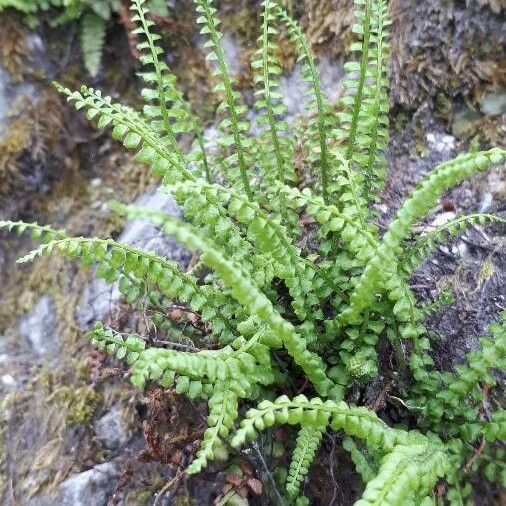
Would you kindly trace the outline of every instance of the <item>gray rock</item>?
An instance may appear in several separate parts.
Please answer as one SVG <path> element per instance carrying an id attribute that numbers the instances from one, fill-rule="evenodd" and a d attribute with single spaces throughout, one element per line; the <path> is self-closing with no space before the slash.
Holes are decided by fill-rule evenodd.
<path id="1" fill-rule="evenodd" d="M 75 311 L 75 315 L 76 321 L 82 329 L 86 329 L 92 324 L 97 321 L 105 319 L 112 311 L 120 298 L 120 293 L 117 284 L 108 284 L 102 279 L 95 278 L 85 285 L 80 302 Z"/>
<path id="2" fill-rule="evenodd" d="M 28 501 L 28 506 L 106 506 L 108 502 L 109 497 L 114 489 L 116 479 L 118 476 L 118 470 L 113 463 L 109 462 L 97 466 L 89 470 L 72 476 L 59 485 L 57 491 L 54 495 L 35 497 Z"/>
<path id="3" fill-rule="evenodd" d="M 479 104 L 480 110 L 483 114 L 490 115 L 496 115 L 506 113 L 506 88 L 500 88 L 499 90 L 486 94 L 481 100 Z"/>
<path id="4" fill-rule="evenodd" d="M 141 219 L 137 219 L 128 223 L 122 233 L 118 238 L 118 242 L 126 243 L 144 250 L 154 252 L 164 257 L 177 262 L 184 266 L 188 264 L 191 258 L 191 254 L 171 237 L 165 235 L 149 221 Z M 116 284 L 111 285 L 100 279 L 95 279 L 85 286 L 80 303 L 76 310 L 76 320 L 82 328 L 87 328 L 96 321 L 105 319 L 111 312 L 117 304 L 121 295 Z M 170 194 L 157 191 L 151 191 L 139 197 L 134 203 L 139 206 L 158 211 L 162 211 L 171 216 L 181 218 L 182 214 L 180 209 Z"/>
<path id="5" fill-rule="evenodd" d="M 159 228 L 155 226 L 149 221 L 141 219 L 136 219 L 129 223 L 117 241 L 129 244 L 133 246 L 141 247 L 145 250 L 154 252 L 171 260 L 176 261 L 184 265 L 188 263 L 191 257 L 190 253 L 176 242 L 173 238 L 167 236 L 161 232 Z M 155 191 L 143 195 L 136 200 L 135 205 L 157 211 L 161 211 L 169 215 L 177 218 L 181 218 L 183 213 L 170 194 L 159 191 Z"/>
<path id="6" fill-rule="evenodd" d="M 243 69 L 243 64 L 241 60 L 244 50 L 237 40 L 228 33 L 223 33 L 221 40 L 222 45 L 225 58 L 229 66 L 229 70 L 232 75 L 238 75 Z"/>
<path id="7" fill-rule="evenodd" d="M 124 422 L 121 408 L 119 405 L 115 405 L 94 423 L 94 428 L 95 434 L 107 449 L 114 450 L 118 450 L 129 441 L 131 434 L 127 426 Z"/>
<path id="8" fill-rule="evenodd" d="M 28 342 L 35 353 L 40 356 L 51 355 L 55 355 L 60 348 L 57 317 L 55 304 L 53 298 L 47 295 L 43 295 L 39 300 L 31 312 L 21 318 L 19 324 L 19 331 L 22 337 Z"/>

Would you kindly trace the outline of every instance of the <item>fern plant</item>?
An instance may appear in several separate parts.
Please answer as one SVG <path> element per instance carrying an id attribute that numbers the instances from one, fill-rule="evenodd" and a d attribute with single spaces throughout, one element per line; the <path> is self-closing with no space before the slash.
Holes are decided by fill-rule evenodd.
<path id="1" fill-rule="evenodd" d="M 300 426 L 286 483 L 286 502 L 307 503 L 301 489 L 325 430 L 344 432 L 344 444 L 366 486 L 358 505 L 436 504 L 435 484 L 446 479 L 449 503 L 462 505 L 470 487 L 464 486 L 462 470 L 472 456 L 475 468 L 485 467 L 484 476 L 498 480 L 495 441 L 505 437 L 504 410 L 492 403 L 488 413 L 481 409 L 486 389 L 494 390 L 494 369 L 505 367 L 506 313 L 499 316 L 479 350 L 468 355 L 468 363 L 450 373 L 435 370 L 423 318 L 429 310 L 415 300 L 408 279 L 424 255 L 440 240 L 478 222 L 505 220 L 489 214 L 461 217 L 413 241 L 413 226 L 427 215 L 446 190 L 477 173 L 505 161 L 506 151 L 499 148 L 464 154 L 439 165 L 422 180 L 400 208 L 383 236 L 374 222 L 374 206 L 385 183 L 385 149 L 388 138 L 388 3 L 384 0 L 355 0 L 358 40 L 350 48 L 355 57 L 346 66 L 345 92 L 336 115 L 323 95 L 314 55 L 301 28 L 275 0 L 264 0 L 259 47 L 252 64 L 261 129 L 257 136 L 251 135 L 246 108 L 230 77 L 220 40 L 219 22 L 212 0 L 195 0 L 198 19 L 222 101 L 219 109 L 222 138 L 217 152 L 207 153 L 202 140 L 202 129 L 164 60 L 143 0 L 131 1 L 143 65 L 145 108 L 140 113 L 87 86 L 76 92 L 56 84 L 61 93 L 101 129 L 112 127 L 112 135 L 162 178 L 161 191 L 169 192 L 183 209 L 187 221 L 182 222 L 163 213 L 113 202 L 112 210 L 128 218 L 148 219 L 199 256 L 201 262 L 189 273 L 161 256 L 108 239 L 73 237 L 49 227 L 19 222 L 0 222 L 1 227 L 32 234 L 42 244 L 18 261 L 23 264 L 54 252 L 78 260 L 84 265 L 98 264 L 97 274 L 110 283 L 116 283 L 129 302 L 158 309 L 176 302 L 199 316 L 201 350 L 182 350 L 178 343 L 188 329 L 174 321 L 157 326 L 168 344 L 152 347 L 143 336 L 123 334 L 98 322 L 87 335 L 94 346 L 129 364 L 133 384 L 141 388 L 150 380 L 190 397 L 208 399 L 209 413 L 201 446 L 186 472 L 199 473 L 211 460 L 226 457 L 228 447 L 239 448 L 272 425 L 287 424 Z M 285 111 L 279 85 L 280 66 L 276 56 L 276 36 L 285 28 L 298 47 L 303 77 L 310 82 L 309 120 L 296 142 L 283 117 Z M 404 426 L 389 426 L 370 409 L 345 402 L 350 388 L 363 387 L 378 375 L 378 344 L 391 347 L 396 357 L 390 371 L 394 388 L 412 415 Z M 306 169 L 318 175 L 312 188 L 302 188 L 293 167 L 298 143 L 308 155 Z M 299 219 L 303 211 L 319 224 L 310 241 L 299 241 L 305 232 Z M 280 388 L 289 393 L 296 378 L 307 380 L 306 395 L 275 397 Z M 178 143 L 179 132 L 195 134 L 195 148 L 187 154 Z M 478 441 L 484 441 L 488 450 L 471 456 Z M 163 311 L 158 311 L 157 322 L 164 322 Z"/>
<path id="2" fill-rule="evenodd" d="M 121 0 L 0 0 L 0 13 L 9 8 L 14 9 L 22 13 L 30 26 L 35 26 L 38 22 L 37 18 L 41 12 L 50 10 L 54 13 L 50 20 L 53 27 L 69 22 L 78 21 L 80 43 L 84 66 L 92 77 L 97 76 L 100 68 L 105 41 L 107 25 L 113 14 L 118 11 L 121 6 Z M 162 15 L 167 15 L 167 8 L 164 0 L 151 0 L 150 7 L 153 12 Z"/>

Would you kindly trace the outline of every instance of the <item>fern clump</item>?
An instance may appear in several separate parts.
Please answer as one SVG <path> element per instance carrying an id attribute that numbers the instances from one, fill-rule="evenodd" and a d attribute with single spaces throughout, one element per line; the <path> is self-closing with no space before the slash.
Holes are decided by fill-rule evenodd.
<path id="1" fill-rule="evenodd" d="M 0 13 L 7 9 L 13 9 L 22 13 L 29 25 L 35 26 L 41 13 L 45 11 L 51 11 L 50 22 L 52 26 L 58 26 L 65 23 L 77 21 L 79 25 L 79 34 L 81 51 L 85 68 L 92 77 L 96 77 L 99 71 L 105 44 L 107 25 L 114 13 L 121 9 L 121 2 L 116 0 L 0 0 Z M 164 0 L 151 0 L 150 6 L 153 11 L 161 15 L 167 15 L 167 8 Z"/>
<path id="2" fill-rule="evenodd" d="M 400 208 L 383 235 L 375 223 L 374 206 L 385 183 L 388 134 L 388 3 L 384 0 L 355 0 L 358 39 L 350 49 L 355 56 L 346 66 L 345 92 L 336 114 L 322 92 L 315 58 L 301 28 L 275 0 L 265 0 L 257 52 L 252 63 L 261 132 L 252 137 L 246 107 L 230 76 L 220 41 L 219 21 L 212 0 L 195 0 L 199 23 L 215 77 L 222 136 L 218 150 L 208 154 L 204 148 L 202 128 L 163 58 L 144 0 L 133 0 L 131 8 L 142 55 L 145 105 L 142 113 L 116 103 L 96 89 L 84 86 L 77 92 L 56 84 L 61 93 L 101 129 L 112 128 L 112 135 L 162 178 L 162 191 L 170 192 L 183 209 L 187 221 L 182 222 L 163 213 L 113 202 L 111 209 L 124 217 L 148 219 L 199 256 L 199 264 L 189 272 L 161 256 L 108 239 L 76 237 L 35 224 L 2 221 L 0 225 L 19 232 L 28 231 L 42 243 L 18 262 L 30 262 L 43 255 L 58 253 L 80 261 L 84 265 L 98 264 L 97 275 L 117 285 L 131 303 L 155 308 L 175 302 L 200 316 L 202 349 L 183 350 L 178 345 L 178 338 L 189 331 L 180 324 L 157 318 L 159 331 L 165 333 L 166 344 L 155 348 L 139 335 L 125 335 L 98 322 L 88 334 L 91 344 L 128 364 L 133 384 L 141 388 L 150 380 L 192 398 L 207 399 L 209 414 L 201 446 L 186 472 L 199 473 L 211 460 L 224 457 L 229 447 L 238 449 L 273 425 L 287 424 L 299 427 L 286 484 L 287 502 L 305 503 L 301 488 L 326 430 L 343 432 L 344 444 L 364 482 L 366 490 L 357 505 L 434 504 L 436 482 L 446 479 L 449 502 L 460 505 L 470 490 L 463 482 L 463 471 L 478 441 L 484 441 L 488 449 L 472 457 L 474 468 L 495 481 L 499 475 L 497 441 L 505 436 L 504 411 L 494 403 L 486 417 L 481 407 L 486 387 L 492 396 L 495 383 L 494 369 L 505 367 L 506 314 L 501 314 L 466 363 L 451 373 L 435 370 L 423 321 L 431 306 L 418 304 L 409 285 L 409 276 L 436 244 L 476 223 L 505 221 L 498 216 L 477 214 L 458 218 L 413 241 L 413 227 L 428 214 L 445 191 L 477 173 L 505 161 L 506 151 L 499 148 L 464 154 L 441 164 L 425 176 Z M 280 66 L 277 60 L 276 39 L 280 30 L 286 30 L 298 48 L 303 78 L 310 83 L 309 119 L 296 136 L 283 119 L 285 110 L 279 84 Z M 411 414 L 411 424 L 391 427 L 372 410 L 346 402 L 348 389 L 364 386 L 378 375 L 378 345 L 391 347 L 396 357 L 391 366 L 392 387 Z M 295 145 L 301 143 L 308 156 L 306 168 L 318 176 L 312 188 L 302 188 L 294 169 Z M 303 211 L 318 223 L 309 246 L 301 246 L 303 231 L 299 218 Z M 194 133 L 195 143 L 191 152 L 184 152 L 177 139 L 181 132 Z M 306 396 L 293 392 L 293 378 L 307 379 Z M 295 395 L 275 397 L 280 388 Z"/>

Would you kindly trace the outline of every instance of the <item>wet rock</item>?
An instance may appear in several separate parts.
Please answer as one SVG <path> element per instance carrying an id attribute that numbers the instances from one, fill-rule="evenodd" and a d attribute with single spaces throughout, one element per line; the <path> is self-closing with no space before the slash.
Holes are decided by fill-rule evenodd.
<path id="1" fill-rule="evenodd" d="M 118 450 L 129 441 L 131 434 L 127 426 L 124 422 L 122 409 L 119 405 L 115 405 L 111 409 L 95 422 L 94 426 L 94 430 L 97 437 L 108 450 Z"/>
<path id="2" fill-rule="evenodd" d="M 52 297 L 43 294 L 31 312 L 21 318 L 19 325 L 19 332 L 38 356 L 53 355 L 57 354 L 60 347 L 56 309 L 54 301 Z"/>
<path id="3" fill-rule="evenodd" d="M 108 502 L 109 497 L 113 491 L 118 473 L 116 466 L 112 463 L 108 462 L 78 474 L 72 476 L 60 484 L 55 495 L 31 498 L 28 502 L 28 506 L 106 506 Z"/>

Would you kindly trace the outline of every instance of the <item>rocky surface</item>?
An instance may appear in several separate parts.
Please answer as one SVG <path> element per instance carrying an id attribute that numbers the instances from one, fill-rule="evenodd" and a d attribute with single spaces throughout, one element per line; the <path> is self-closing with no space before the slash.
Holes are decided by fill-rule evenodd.
<path id="1" fill-rule="evenodd" d="M 112 463 L 108 462 L 94 467 L 81 473 L 76 474 L 62 482 L 53 494 L 31 499 L 27 502 L 28 506 L 106 506 L 119 474 L 117 467 Z"/>

